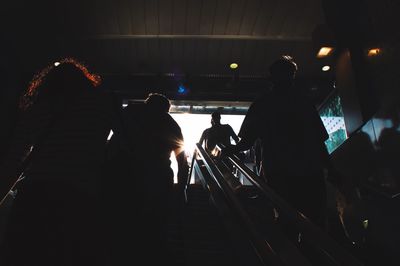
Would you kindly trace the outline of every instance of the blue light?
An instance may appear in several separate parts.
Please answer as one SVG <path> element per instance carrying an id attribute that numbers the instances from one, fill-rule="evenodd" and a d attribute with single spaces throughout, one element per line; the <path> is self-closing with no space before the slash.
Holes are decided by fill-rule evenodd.
<path id="1" fill-rule="evenodd" d="M 179 85 L 178 89 L 178 93 L 180 94 L 184 94 L 188 91 L 186 89 L 183 85 Z"/>

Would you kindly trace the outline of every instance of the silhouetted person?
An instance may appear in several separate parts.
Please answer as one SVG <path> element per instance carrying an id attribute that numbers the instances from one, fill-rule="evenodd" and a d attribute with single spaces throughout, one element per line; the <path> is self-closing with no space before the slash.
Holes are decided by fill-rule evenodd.
<path id="1" fill-rule="evenodd" d="M 400 134 L 399 130 L 400 122 L 400 111 L 398 107 L 393 107 L 389 112 L 389 117 L 392 123 L 392 126 L 383 129 L 378 137 L 378 146 L 380 151 L 379 153 L 380 157 L 379 160 L 381 171 L 386 174 L 381 174 L 383 180 L 380 180 L 377 182 L 386 183 L 385 186 L 389 188 L 389 190 L 396 191 L 400 191 L 400 169 L 398 161 L 400 154 Z"/>
<path id="2" fill-rule="evenodd" d="M 231 137 L 235 141 L 235 145 L 239 140 L 239 138 L 232 128 L 229 124 L 221 124 L 220 119 L 221 121 L 221 114 L 217 111 L 212 113 L 211 127 L 204 130 L 199 141 L 200 145 L 201 144 L 205 143 L 205 148 L 210 154 L 217 144 L 222 144 L 225 146 L 231 146 Z"/>
<path id="3" fill-rule="evenodd" d="M 16 127 L 14 136 L 10 141 L 10 151 L 0 166 L 1 198 L 5 195 L 16 181 L 22 169 L 26 178 L 17 184 L 18 192 L 10 213 L 5 239 L 5 246 L 1 257 L 2 265 L 33 265 L 105 265 L 106 255 L 103 248 L 99 198 L 101 187 L 100 177 L 102 172 L 106 139 L 111 127 L 112 109 L 108 94 L 99 87 L 100 78 L 90 73 L 85 66 L 74 59 L 68 58 L 61 61 L 58 67 L 51 65 L 35 76 L 21 101 L 21 118 Z"/>
<path id="4" fill-rule="evenodd" d="M 122 111 L 123 131 L 123 137 L 118 131 L 116 135 L 125 138 L 130 150 L 129 161 L 131 170 L 127 170 L 130 174 L 120 180 L 130 180 L 120 182 L 132 184 L 114 191 L 122 196 L 130 202 L 121 202 L 127 208 L 124 212 L 116 214 L 117 222 L 116 226 L 123 226 L 115 230 L 120 231 L 120 239 L 125 239 L 126 243 L 119 243 L 120 249 L 115 251 L 120 254 L 117 258 L 121 263 L 131 261 L 136 262 L 143 258 L 143 265 L 153 265 L 160 262 L 167 263 L 167 229 L 168 217 L 171 209 L 181 206 L 171 206 L 174 186 L 174 175 L 171 165 L 170 157 L 173 152 L 178 164 L 178 182 L 177 187 L 182 201 L 184 186 L 188 177 L 188 164 L 184 149 L 184 141 L 180 126 L 176 122 L 169 113 L 170 102 L 163 94 L 151 93 L 143 104 L 131 104 Z M 132 251 L 132 241 L 138 244 L 138 248 Z M 136 256 L 132 256 L 134 251 Z"/>
<path id="5" fill-rule="evenodd" d="M 316 224 L 323 226 L 325 221 L 326 191 L 323 171 L 328 159 L 328 153 L 324 143 L 328 136 L 324 126 L 315 108 L 306 98 L 302 91 L 294 86 L 294 82 L 297 66 L 291 57 L 283 56 L 271 65 L 269 69 L 273 85 L 273 89 L 255 101 L 250 107 L 245 117 L 238 135 L 241 139 L 234 150 L 247 150 L 253 145 L 257 138 L 260 138 L 262 146 L 262 169 L 269 186 L 295 208 L 304 214 Z"/>
<path id="6" fill-rule="evenodd" d="M 135 106 L 131 105 L 123 109 L 119 101 L 115 98 L 115 103 L 119 105 L 114 108 L 118 110 L 113 134 L 107 144 L 107 150 L 105 170 L 103 182 L 104 187 L 102 197 L 104 204 L 104 213 L 103 217 L 105 221 L 107 230 L 104 233 L 111 259 L 111 265 L 116 265 L 129 264 L 138 259 L 143 250 L 139 236 L 143 229 L 144 219 L 142 210 L 144 203 L 143 197 L 147 192 L 145 189 L 146 168 L 143 164 L 144 154 L 142 150 L 145 145 L 141 145 L 141 138 L 139 141 L 139 134 L 141 131 L 141 126 L 138 122 L 141 115 L 143 115 L 143 104 Z M 133 245 L 140 247 L 132 249 Z"/>

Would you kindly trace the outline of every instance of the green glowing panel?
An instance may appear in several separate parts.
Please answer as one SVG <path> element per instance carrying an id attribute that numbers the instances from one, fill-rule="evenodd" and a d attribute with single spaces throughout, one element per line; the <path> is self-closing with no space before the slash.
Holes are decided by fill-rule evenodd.
<path id="1" fill-rule="evenodd" d="M 345 125 L 343 112 L 339 95 L 336 93 L 331 95 L 325 104 L 320 108 L 319 112 L 320 116 L 329 135 L 329 139 L 325 143 L 327 147 L 329 153 L 331 153 L 344 142 L 347 138 L 346 128 Z"/>

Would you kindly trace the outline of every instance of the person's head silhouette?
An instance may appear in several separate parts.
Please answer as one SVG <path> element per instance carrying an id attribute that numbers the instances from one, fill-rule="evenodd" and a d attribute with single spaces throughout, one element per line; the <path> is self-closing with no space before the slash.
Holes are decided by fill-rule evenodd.
<path id="1" fill-rule="evenodd" d="M 171 105 L 169 99 L 165 96 L 161 94 L 157 93 L 150 93 L 145 101 L 146 105 L 150 107 L 153 110 L 159 112 L 163 112 L 168 113 Z"/>
<path id="2" fill-rule="evenodd" d="M 275 86 L 282 87 L 290 87 L 292 84 L 294 80 L 296 73 L 298 69 L 297 65 L 292 57 L 287 55 L 284 55 L 270 65 L 269 69 L 270 77 L 271 75 L 271 80 Z"/>
<path id="3" fill-rule="evenodd" d="M 62 101 L 62 102 L 67 101 L 76 94 L 76 93 L 85 89 L 98 86 L 101 82 L 100 76 L 90 72 L 86 66 L 74 58 L 64 58 L 57 63 L 59 64 L 52 64 L 41 70 L 31 81 L 24 95 L 21 97 L 19 105 L 21 109 L 26 110 L 35 103 L 49 102 Z"/>
<path id="4" fill-rule="evenodd" d="M 213 125 L 220 124 L 221 116 L 221 115 L 218 111 L 214 111 L 216 112 L 213 112 L 211 116 L 212 116 L 211 123 Z"/>

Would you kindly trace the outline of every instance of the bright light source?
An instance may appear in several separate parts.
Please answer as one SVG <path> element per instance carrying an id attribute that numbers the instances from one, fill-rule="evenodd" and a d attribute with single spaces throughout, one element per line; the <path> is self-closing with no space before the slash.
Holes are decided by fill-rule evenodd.
<path id="1" fill-rule="evenodd" d="M 379 54 L 380 52 L 380 48 L 372 48 L 374 49 L 369 49 L 368 54 L 368 56 L 375 56 Z"/>
<path id="2" fill-rule="evenodd" d="M 322 58 L 327 56 L 330 55 L 333 50 L 333 48 L 331 47 L 321 47 L 317 55 L 318 58 Z"/>
<path id="3" fill-rule="evenodd" d="M 367 219 L 363 221 L 363 225 L 364 229 L 367 229 L 369 224 L 369 220 Z"/>
<path id="4" fill-rule="evenodd" d="M 113 132 L 111 129 L 107 138 L 107 142 L 108 141 L 112 138 L 113 134 Z"/>
<path id="5" fill-rule="evenodd" d="M 238 68 L 238 64 L 236 63 L 231 63 L 230 66 L 231 69 L 237 69 Z"/>
<path id="6" fill-rule="evenodd" d="M 322 67 L 322 71 L 326 72 L 330 70 L 330 66 L 326 65 Z"/>
<path id="7" fill-rule="evenodd" d="M 56 61 L 55 63 L 54 61 L 54 66 L 56 66 L 56 67 L 60 65 L 60 62 Z"/>
<path id="8" fill-rule="evenodd" d="M 171 113 L 171 115 L 174 119 L 181 127 L 182 132 L 184 139 L 184 145 L 185 153 L 187 154 L 189 163 L 191 161 L 196 144 L 199 141 L 203 131 L 211 126 L 210 122 L 211 114 L 199 114 L 177 113 Z M 221 123 L 230 125 L 237 134 L 244 119 L 244 115 L 232 115 L 224 114 L 221 118 Z M 174 176 L 175 184 L 177 181 L 177 164 L 173 155 L 171 158 L 171 167 L 174 171 L 175 178 Z"/>

